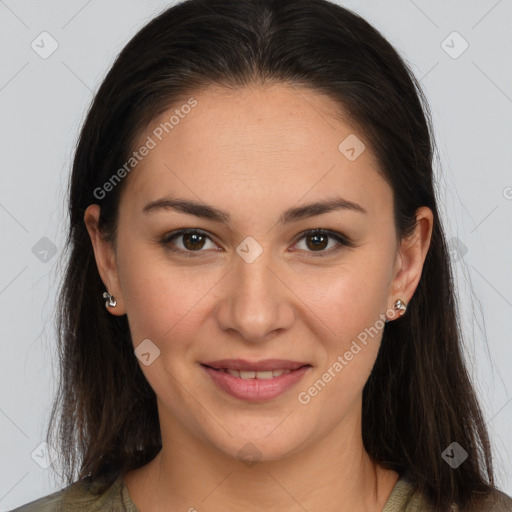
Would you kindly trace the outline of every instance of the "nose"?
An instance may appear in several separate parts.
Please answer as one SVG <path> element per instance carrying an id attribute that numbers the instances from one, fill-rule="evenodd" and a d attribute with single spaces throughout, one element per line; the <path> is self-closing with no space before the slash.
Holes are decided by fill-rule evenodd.
<path id="1" fill-rule="evenodd" d="M 294 320 L 294 310 L 292 301 L 293 293 L 276 264 L 272 260 L 271 249 L 265 248 L 259 256 L 250 263 L 238 255 L 234 258 L 233 267 L 222 288 L 219 304 L 216 310 L 218 323 L 221 329 L 237 334 L 240 339 L 254 343 L 267 341 L 278 333 L 290 328 Z"/>

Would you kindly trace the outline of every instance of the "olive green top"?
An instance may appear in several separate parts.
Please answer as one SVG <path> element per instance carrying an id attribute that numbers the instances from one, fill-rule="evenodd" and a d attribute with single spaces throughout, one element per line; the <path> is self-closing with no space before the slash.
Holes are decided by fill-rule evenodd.
<path id="1" fill-rule="evenodd" d="M 123 476 L 119 476 L 109 488 L 102 495 L 95 495 L 95 483 L 85 479 L 74 483 L 52 494 L 38 499 L 15 509 L 10 512 L 141 512 L 133 502 L 124 483 Z M 432 509 L 425 506 L 418 495 L 414 493 L 412 484 L 406 475 L 402 475 L 397 481 L 384 507 L 381 512 L 428 512 Z M 512 499 L 497 489 L 492 496 L 487 500 L 480 510 L 484 512 L 512 512 Z M 458 511 L 455 507 L 451 510 Z"/>

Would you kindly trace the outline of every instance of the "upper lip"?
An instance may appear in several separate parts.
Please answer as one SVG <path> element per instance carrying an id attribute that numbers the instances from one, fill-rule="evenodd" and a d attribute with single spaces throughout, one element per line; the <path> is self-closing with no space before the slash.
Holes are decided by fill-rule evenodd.
<path id="1" fill-rule="evenodd" d="M 207 361 L 200 364 L 202 364 L 217 369 L 231 369 L 245 371 L 264 371 L 280 369 L 285 369 L 294 370 L 306 365 L 311 366 L 307 363 L 281 359 L 268 359 L 257 361 L 252 361 L 241 359 L 221 359 L 223 360 Z"/>

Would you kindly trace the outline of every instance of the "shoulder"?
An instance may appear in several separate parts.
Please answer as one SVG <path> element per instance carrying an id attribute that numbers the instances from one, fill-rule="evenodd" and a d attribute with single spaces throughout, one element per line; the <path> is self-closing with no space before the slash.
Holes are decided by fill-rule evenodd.
<path id="1" fill-rule="evenodd" d="M 434 512 L 434 507 L 428 504 L 424 496 L 419 493 L 407 475 L 402 475 L 397 482 L 382 512 Z M 489 494 L 482 498 L 475 497 L 475 502 L 471 509 L 471 512 L 512 512 L 512 498 L 503 492 L 497 489 L 493 489 Z M 465 512 L 455 505 L 448 512 Z"/>
<path id="2" fill-rule="evenodd" d="M 111 512 L 138 512 L 135 508 L 131 507 L 123 493 L 123 482 L 121 477 L 117 477 L 109 487 L 101 493 L 98 488 L 106 482 L 101 478 L 93 481 L 89 477 L 73 483 L 59 491 L 26 504 L 11 511 L 12 512 L 98 512 L 106 511 Z"/>
<path id="3" fill-rule="evenodd" d="M 493 489 L 491 493 L 484 499 L 480 500 L 475 511 L 478 512 L 512 512 L 512 497 L 497 489 Z"/>

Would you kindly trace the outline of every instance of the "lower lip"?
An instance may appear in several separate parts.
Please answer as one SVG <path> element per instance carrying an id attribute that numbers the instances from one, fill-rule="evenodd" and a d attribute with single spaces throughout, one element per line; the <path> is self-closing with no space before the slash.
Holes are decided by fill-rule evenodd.
<path id="1" fill-rule="evenodd" d="M 243 400 L 254 402 L 262 402 L 276 397 L 288 390 L 292 387 L 301 379 L 311 366 L 304 366 L 300 368 L 270 379 L 244 379 L 231 375 L 226 372 L 218 370 L 202 365 L 217 386 L 222 390 L 234 397 Z"/>

